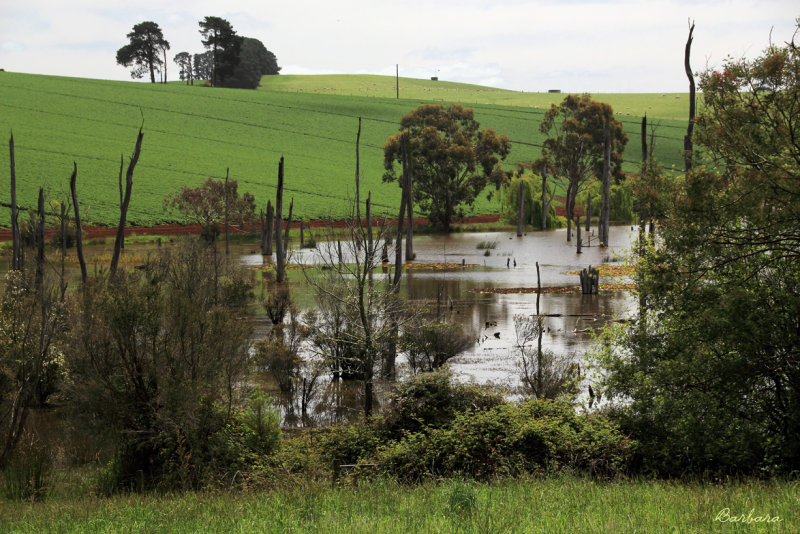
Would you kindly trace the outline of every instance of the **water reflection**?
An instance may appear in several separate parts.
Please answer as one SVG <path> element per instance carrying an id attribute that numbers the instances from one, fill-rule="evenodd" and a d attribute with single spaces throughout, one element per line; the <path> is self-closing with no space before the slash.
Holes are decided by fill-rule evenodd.
<path id="1" fill-rule="evenodd" d="M 573 244 L 566 244 L 566 230 L 531 233 L 518 238 L 512 233 L 480 233 L 415 236 L 416 264 L 449 263 L 468 267 L 443 270 L 409 270 L 404 274 L 401 291 L 411 303 L 425 307 L 443 320 L 458 322 L 474 334 L 475 342 L 471 348 L 449 362 L 457 379 L 501 386 L 513 392 L 520 386 L 518 358 L 513 349 L 515 340 L 514 314 L 535 315 L 537 295 L 533 293 L 479 293 L 479 289 L 534 288 L 537 284 L 536 261 L 540 264 L 542 287 L 579 286 L 578 276 L 567 272 L 602 263 L 621 263 L 632 246 L 635 233 L 630 227 L 612 227 L 610 233 L 611 246 L 605 249 L 584 246 L 582 254 L 577 254 Z M 543 347 L 559 354 L 580 357 L 592 348 L 593 341 L 591 331 L 601 328 L 611 320 L 631 317 L 636 309 L 636 299 L 626 291 L 606 292 L 596 295 L 581 295 L 579 291 L 571 293 L 543 293 L 540 300 L 541 313 L 546 314 Z M 361 412 L 361 386 L 357 383 L 333 383 L 326 381 L 320 385 L 318 394 L 309 411 L 314 422 L 319 423 L 350 419 Z M 313 294 L 298 276 L 293 293 L 295 304 L 306 309 L 314 306 Z M 294 254 L 294 262 L 308 264 L 320 263 L 317 251 L 305 249 Z M 240 261 L 247 265 L 262 265 L 266 260 L 257 254 L 243 254 Z M 298 407 L 287 402 L 283 409 L 288 421 L 298 421 Z M 398 358 L 400 376 L 404 373 L 403 358 Z M 481 242 L 491 244 L 494 248 L 477 248 Z M 601 283 L 621 281 L 601 278 Z"/>

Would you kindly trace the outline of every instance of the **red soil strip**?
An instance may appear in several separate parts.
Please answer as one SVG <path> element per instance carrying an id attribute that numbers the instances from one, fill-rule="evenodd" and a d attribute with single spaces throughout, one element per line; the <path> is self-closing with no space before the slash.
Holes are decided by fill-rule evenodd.
<path id="1" fill-rule="evenodd" d="M 184 225 L 176 224 L 167 224 L 155 226 L 125 226 L 125 236 L 137 235 L 164 236 L 197 235 L 201 234 L 201 226 L 197 224 Z M 117 227 L 92 226 L 83 226 L 83 239 L 115 237 L 117 232 Z M 349 224 L 349 220 L 312 220 L 308 225 L 313 228 L 344 228 Z M 457 223 L 476 224 L 498 222 L 500 215 L 478 215 L 456 220 Z M 243 233 L 259 233 L 258 225 L 245 225 L 244 228 L 232 225 L 229 232 L 236 234 Z M 0 242 L 12 240 L 10 228 L 0 229 Z M 427 225 L 429 222 L 427 218 L 414 218 L 414 225 Z M 397 221 L 396 219 L 387 219 L 386 224 L 395 225 Z M 300 228 L 300 223 L 293 220 L 291 228 Z M 372 219 L 375 226 L 384 219 Z M 53 230 L 49 230 L 48 235 L 52 234 Z"/>

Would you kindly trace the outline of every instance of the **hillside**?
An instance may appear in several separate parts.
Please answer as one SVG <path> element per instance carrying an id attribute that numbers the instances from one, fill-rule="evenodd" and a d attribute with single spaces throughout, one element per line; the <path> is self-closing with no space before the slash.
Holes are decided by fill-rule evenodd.
<path id="1" fill-rule="evenodd" d="M 229 167 L 231 178 L 239 181 L 241 190 L 253 192 L 260 207 L 274 194 L 279 156 L 286 157 L 286 191 L 295 201 L 295 217 L 342 217 L 349 213 L 355 167 L 355 141 L 359 115 L 363 120 L 361 143 L 362 192 L 371 191 L 377 212 L 395 213 L 398 200 L 397 185 L 381 183 L 383 142 L 397 130 L 401 117 L 422 102 L 455 101 L 474 104 L 480 125 L 508 134 L 514 145 L 506 167 L 537 158 L 542 137 L 537 128 L 545 106 L 564 95 L 533 95 L 453 83 L 401 79 L 401 99 L 394 98 L 394 78 L 367 76 L 337 77 L 313 76 L 267 76 L 260 91 L 216 89 L 178 84 L 159 85 L 9 73 L 0 73 L 0 132 L 14 131 L 19 205 L 26 208 L 34 207 L 38 187 L 44 185 L 49 199 L 66 198 L 72 162 L 77 161 L 80 203 L 87 224 L 114 224 L 118 216 L 119 193 L 117 183 L 121 154 L 127 159 L 133 149 L 136 133 L 144 117 L 144 144 L 136 174 L 128 221 L 135 226 L 177 221 L 178 217 L 162 211 L 163 198 L 183 185 L 197 186 L 210 176 L 222 179 Z M 659 107 L 658 102 L 668 102 L 670 95 L 602 95 L 633 111 L 619 113 L 632 139 L 628 154 L 638 152 L 639 111 L 648 106 L 657 115 L 671 116 L 667 106 Z M 663 119 L 656 152 L 667 165 L 679 164 L 683 121 Z M 9 151 L 0 151 L 0 168 L 6 169 L 0 183 L 0 203 L 9 204 Z M 490 202 L 482 199 L 475 205 L 474 213 L 497 212 L 497 197 Z M 0 226 L 9 226 L 9 210 L 1 209 Z M 638 156 L 629 156 L 629 170 L 635 170 Z M 359 86 L 375 89 L 354 91 Z M 390 86 L 391 98 L 383 95 Z"/>

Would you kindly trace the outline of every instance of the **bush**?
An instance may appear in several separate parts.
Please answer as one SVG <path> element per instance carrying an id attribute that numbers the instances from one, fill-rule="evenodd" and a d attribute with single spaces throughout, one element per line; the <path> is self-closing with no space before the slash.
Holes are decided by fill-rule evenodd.
<path id="1" fill-rule="evenodd" d="M 618 427 L 602 416 L 578 416 L 570 404 L 552 401 L 528 401 L 519 406 L 506 403 L 481 412 L 464 412 L 457 414 L 451 425 L 437 428 L 428 427 L 410 434 L 379 449 L 376 457 L 383 473 L 396 476 L 403 480 L 412 481 L 434 476 L 450 476 L 459 475 L 479 479 L 530 472 L 551 472 L 567 468 L 595 475 L 612 476 L 623 471 L 629 461 L 632 444 L 620 431 Z"/>
<path id="2" fill-rule="evenodd" d="M 397 390 L 391 397 L 384 414 L 386 429 L 391 436 L 398 437 L 404 433 L 417 431 L 427 427 L 440 427 L 450 424 L 459 412 L 477 411 L 489 409 L 502 403 L 502 397 L 498 394 L 474 385 L 454 384 L 452 380 L 452 373 L 448 370 L 439 370 L 433 372 L 420 374 L 397 386 Z"/>

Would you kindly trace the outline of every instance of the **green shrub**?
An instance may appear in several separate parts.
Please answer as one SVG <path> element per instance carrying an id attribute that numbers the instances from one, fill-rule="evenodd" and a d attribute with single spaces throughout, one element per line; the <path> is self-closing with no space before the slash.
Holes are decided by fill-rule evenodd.
<path id="1" fill-rule="evenodd" d="M 562 402 L 538 400 L 527 402 L 519 406 L 506 403 L 484 411 L 458 413 L 450 426 L 437 428 L 427 427 L 380 448 L 376 457 L 383 473 L 395 476 L 402 480 L 413 481 L 433 476 L 465 476 L 478 479 L 517 475 L 524 472 L 549 472 L 568 469 L 604 476 L 612 476 L 623 471 L 630 457 L 632 444 L 613 423 L 601 416 L 577 415 L 572 406 Z"/>
<path id="2" fill-rule="evenodd" d="M 450 482 L 443 487 L 443 494 L 446 500 L 449 513 L 456 515 L 470 514 L 475 510 L 477 502 L 477 492 L 473 483 L 463 480 L 457 479 Z"/>
<path id="3" fill-rule="evenodd" d="M 477 411 L 489 409 L 502 403 L 502 397 L 498 394 L 475 385 L 453 384 L 452 373 L 445 368 L 433 372 L 420 374 L 398 385 L 396 390 L 391 396 L 390 401 L 384 412 L 385 426 L 390 436 L 398 437 L 405 432 L 414 432 L 427 427 L 438 427 L 450 424 L 458 413 L 469 411 Z"/>
<path id="4" fill-rule="evenodd" d="M 280 444 L 281 437 L 280 416 L 279 410 L 275 408 L 271 397 L 257 387 L 250 394 L 246 408 L 236 416 L 236 420 L 241 426 L 244 443 L 254 452 L 265 455 L 270 454 L 276 450 Z"/>
<path id="5" fill-rule="evenodd" d="M 331 427 L 320 437 L 319 447 L 323 461 L 329 468 L 338 474 L 341 465 L 352 465 L 372 457 L 380 444 L 385 441 L 386 435 L 381 418 L 376 418 L 360 424 L 344 424 Z"/>

